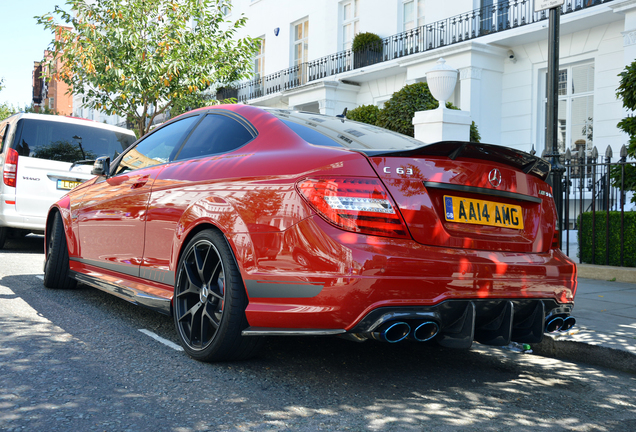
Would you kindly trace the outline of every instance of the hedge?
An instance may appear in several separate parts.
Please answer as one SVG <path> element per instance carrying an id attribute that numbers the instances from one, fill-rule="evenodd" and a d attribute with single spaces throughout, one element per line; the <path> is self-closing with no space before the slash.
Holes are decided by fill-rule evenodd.
<path id="1" fill-rule="evenodd" d="M 363 105 L 351 110 L 346 112 L 346 118 L 352 120 L 368 124 L 375 125 L 379 114 L 380 110 L 376 105 Z"/>
<path id="2" fill-rule="evenodd" d="M 604 211 L 597 211 L 595 215 L 595 250 L 592 249 L 592 212 L 587 212 L 578 217 L 579 235 L 579 254 L 582 263 L 593 263 L 592 257 L 594 253 L 594 264 L 605 265 L 606 247 L 606 219 L 607 213 Z M 628 267 L 636 267 L 636 212 L 624 212 L 624 232 L 623 239 L 624 243 L 623 258 L 623 266 Z M 609 265 L 614 266 L 620 266 L 620 253 L 621 253 L 620 242 L 621 212 L 611 211 L 609 214 L 610 218 L 609 241 Z"/>

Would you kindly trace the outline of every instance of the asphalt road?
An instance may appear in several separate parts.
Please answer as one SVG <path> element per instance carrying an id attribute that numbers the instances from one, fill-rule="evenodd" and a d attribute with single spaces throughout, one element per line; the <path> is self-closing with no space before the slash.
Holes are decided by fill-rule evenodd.
<path id="1" fill-rule="evenodd" d="M 137 307 L 87 286 L 71 291 L 48 290 L 42 286 L 42 238 L 30 236 L 21 242 L 8 241 L 5 249 L 0 251 L 0 430 L 5 431 L 288 431 L 348 430 L 355 431 L 489 430 L 504 431 L 568 430 L 587 431 L 636 431 L 636 376 L 596 367 L 476 345 L 469 351 L 458 351 L 411 343 L 392 345 L 370 342 L 360 344 L 335 338 L 269 338 L 258 358 L 243 362 L 211 364 L 200 363 L 149 336 L 148 332 L 177 344 L 172 318 Z"/>

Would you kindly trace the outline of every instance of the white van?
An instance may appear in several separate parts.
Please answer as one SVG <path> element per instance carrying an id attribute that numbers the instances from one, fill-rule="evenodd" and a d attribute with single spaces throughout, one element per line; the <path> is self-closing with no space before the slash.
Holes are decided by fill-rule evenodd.
<path id="1" fill-rule="evenodd" d="M 0 184 L 0 249 L 4 248 L 5 238 L 10 237 L 21 237 L 31 232 L 40 233 L 44 232 L 46 215 L 50 206 L 66 193 L 79 184 L 91 178 L 92 161 L 101 156 L 110 156 L 111 160 L 136 141 L 134 133 L 126 129 L 88 120 L 60 116 L 24 113 L 18 113 L 0 122 L 0 170 L 2 177 Z"/>

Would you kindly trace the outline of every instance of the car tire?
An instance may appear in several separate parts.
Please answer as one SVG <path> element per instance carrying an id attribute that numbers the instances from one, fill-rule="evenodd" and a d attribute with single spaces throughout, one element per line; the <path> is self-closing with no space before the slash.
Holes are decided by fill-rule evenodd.
<path id="1" fill-rule="evenodd" d="M 0 227 L 0 250 L 4 248 L 5 241 L 6 241 L 8 229 L 7 227 Z"/>
<path id="2" fill-rule="evenodd" d="M 67 243 L 62 218 L 60 214 L 56 213 L 51 227 L 51 231 L 47 240 L 47 253 L 45 262 L 43 283 L 45 287 L 59 289 L 74 289 L 78 282 L 69 276 L 69 259 Z"/>
<path id="3" fill-rule="evenodd" d="M 256 354 L 261 344 L 261 337 L 243 337 L 241 333 L 248 325 L 245 312 L 248 302 L 243 283 L 237 264 L 226 240 L 222 234 L 214 230 L 205 230 L 194 236 L 189 242 L 184 250 L 178 266 L 173 301 L 173 313 L 175 326 L 181 344 L 188 355 L 196 360 L 206 362 L 246 359 Z"/>

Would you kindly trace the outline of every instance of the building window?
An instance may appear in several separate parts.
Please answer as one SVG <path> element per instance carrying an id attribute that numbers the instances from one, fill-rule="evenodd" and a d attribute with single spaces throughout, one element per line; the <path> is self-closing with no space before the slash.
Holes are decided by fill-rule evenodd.
<path id="1" fill-rule="evenodd" d="M 425 20 L 424 11 L 424 0 L 404 0 L 402 5 L 403 17 L 403 29 L 404 31 L 413 29 L 420 26 L 424 25 Z"/>
<path id="2" fill-rule="evenodd" d="M 593 147 L 593 138 L 594 78 L 595 68 L 593 63 L 567 67 L 559 70 L 558 79 L 558 123 L 557 140 L 560 153 L 564 153 L 568 147 L 573 151 L 583 151 L 590 152 Z M 544 97 L 544 113 L 547 113 L 547 72 L 544 76 L 546 89 Z M 547 129 L 544 126 L 544 136 Z"/>
<path id="3" fill-rule="evenodd" d="M 480 28 L 481 34 L 487 34 L 493 32 L 500 31 L 510 27 L 508 20 L 508 13 L 510 5 L 508 0 L 480 0 L 480 9 L 479 13 L 480 21 Z"/>
<path id="4" fill-rule="evenodd" d="M 307 62 L 308 58 L 308 31 L 309 23 L 308 18 L 298 23 L 293 26 L 293 66 L 297 66 Z"/>
<path id="5" fill-rule="evenodd" d="M 254 68 L 255 78 L 258 78 L 264 75 L 265 50 L 265 36 L 261 36 L 259 40 L 259 44 L 257 53 L 254 60 Z"/>
<path id="6" fill-rule="evenodd" d="M 359 32 L 359 0 L 351 0 L 342 3 L 342 27 L 343 31 L 342 36 L 342 49 L 347 50 L 351 48 L 353 39 Z"/>

